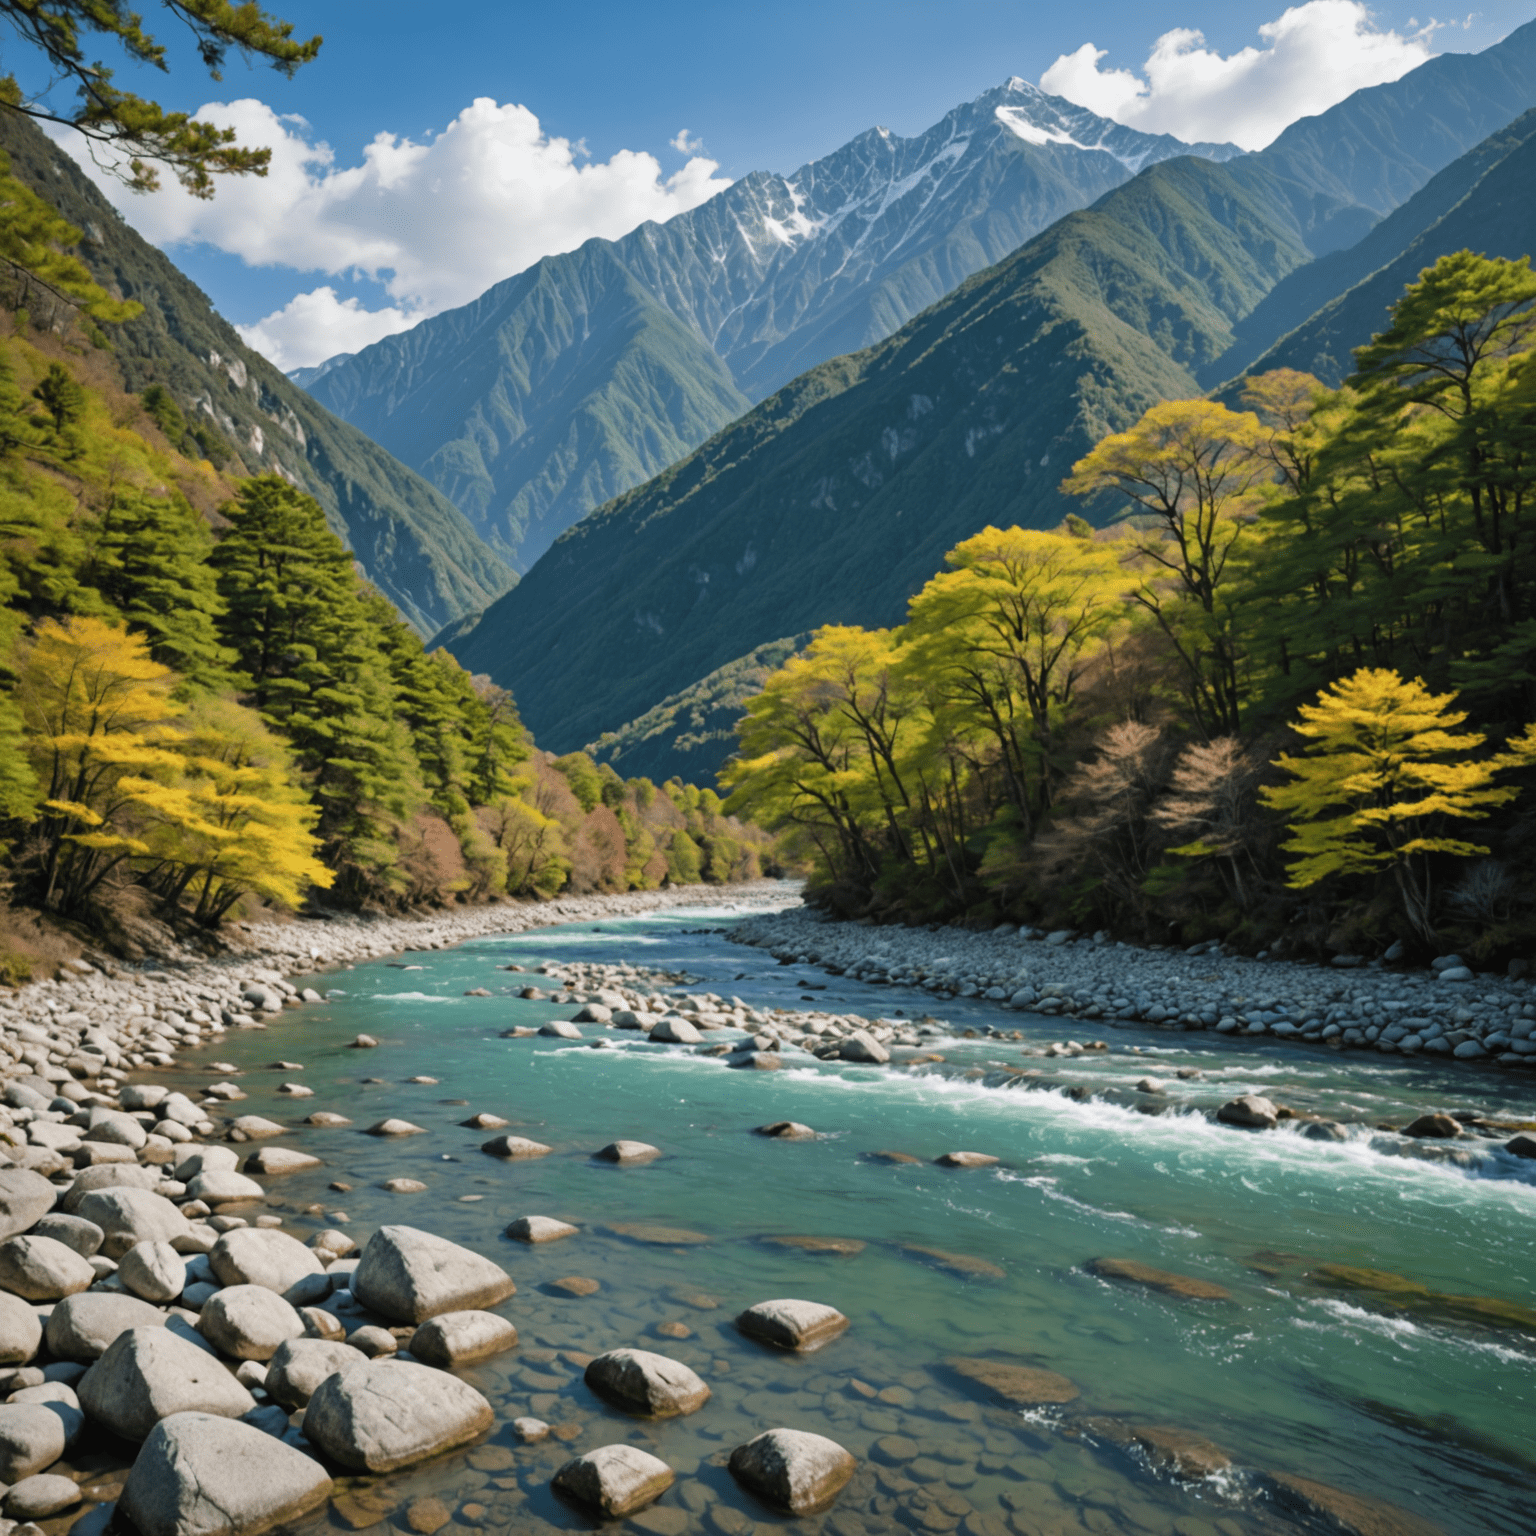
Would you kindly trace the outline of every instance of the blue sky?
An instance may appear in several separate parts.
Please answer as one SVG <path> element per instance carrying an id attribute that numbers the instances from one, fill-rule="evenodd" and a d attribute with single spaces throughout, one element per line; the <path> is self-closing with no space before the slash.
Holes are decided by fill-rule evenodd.
<path id="1" fill-rule="evenodd" d="M 370 339 L 366 313 L 383 311 L 379 332 L 467 298 L 543 253 L 674 212 L 751 169 L 790 171 L 876 124 L 911 134 L 1013 73 L 1034 81 L 1087 43 L 1106 51 L 1097 69 L 1145 72 L 1150 49 L 1172 29 L 1200 30 L 1212 69 L 1243 48 L 1276 49 L 1258 30 L 1282 15 L 1282 3 L 1098 0 L 1055 6 L 1000 0 L 781 0 L 770 6 L 652 0 L 424 5 L 418 0 L 292 0 L 272 6 L 303 34 L 323 33 L 321 57 L 291 80 L 232 60 L 222 85 L 211 83 L 190 51 L 173 44 L 173 73 L 132 82 L 177 108 L 254 98 L 271 112 L 239 120 L 250 133 L 290 136 L 286 175 L 221 198 L 215 211 L 190 207 L 184 198 L 115 199 L 128 219 L 167 248 L 233 322 L 249 326 L 323 285 L 333 298 L 257 338 L 286 365 Z M 1306 13 L 1356 11 L 1361 45 L 1340 64 L 1334 95 L 1347 94 L 1353 70 L 1400 73 L 1428 51 L 1477 51 L 1536 14 L 1536 0 L 1498 0 L 1424 36 L 1428 16 L 1405 5 L 1351 6 L 1347 0 L 1315 0 Z M 527 113 L 466 119 L 451 172 L 464 186 L 461 204 L 446 211 L 426 194 L 426 181 L 444 176 L 449 157 L 388 158 L 374 178 L 416 176 L 423 189 L 414 203 L 397 190 L 363 215 L 329 183 L 323 212 L 309 194 L 325 178 L 358 166 L 376 134 L 428 145 L 478 98 Z M 1121 110 L 1125 76 L 1102 82 L 1080 58 L 1074 88 L 1103 114 L 1188 137 L 1222 118 L 1218 103 L 1185 122 L 1179 106 L 1195 92 L 1185 76 Z M 399 253 L 390 244 L 437 227 L 443 240 Z M 477 258 L 449 281 L 455 250 L 473 249 Z M 330 146 L 330 162 L 299 163 L 317 141 Z M 272 239 L 285 220 L 298 238 L 324 225 L 324 238 Z M 146 4 L 146 20 L 173 41 L 173 26 Z M 272 127 L 271 114 L 301 116 L 309 126 Z M 1292 89 L 1274 87 L 1280 127 Z M 564 159 L 544 141 L 570 140 Z"/>

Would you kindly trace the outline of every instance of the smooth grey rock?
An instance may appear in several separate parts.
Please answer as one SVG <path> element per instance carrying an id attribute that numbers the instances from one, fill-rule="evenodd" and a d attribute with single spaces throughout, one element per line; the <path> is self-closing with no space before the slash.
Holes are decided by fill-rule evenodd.
<path id="1" fill-rule="evenodd" d="M 660 1418 L 691 1414 L 701 1408 L 711 1395 L 710 1389 L 689 1366 L 665 1356 L 645 1350 L 622 1348 L 599 1355 L 586 1367 L 584 1378 L 587 1386 L 601 1397 L 632 1414 Z"/>
<path id="2" fill-rule="evenodd" d="M 491 1427 L 495 1417 L 490 1403 L 468 1383 L 424 1365 L 379 1358 L 325 1379 L 311 1397 L 305 1414 L 304 1433 L 327 1457 L 354 1472 L 388 1472 L 471 1442 Z"/>
<path id="3" fill-rule="evenodd" d="M 135 1151 L 145 1146 L 147 1133 L 143 1125 L 131 1115 L 101 1106 L 91 1108 L 89 1122 L 83 1140 L 126 1146 Z"/>
<path id="4" fill-rule="evenodd" d="M 23 1479 L 10 1488 L 5 1497 L 4 1507 L 7 1520 L 28 1521 L 48 1518 L 81 1502 L 83 1495 L 80 1487 L 73 1479 L 57 1474 L 37 1474 Z"/>
<path id="5" fill-rule="evenodd" d="M 266 1118 L 252 1114 L 236 1117 L 230 1125 L 229 1139 L 236 1141 L 259 1140 L 286 1134 L 286 1128 Z"/>
<path id="6" fill-rule="evenodd" d="M 258 1285 L 284 1296 L 295 1305 L 306 1305 L 323 1300 L 330 1290 L 330 1282 L 325 1276 L 325 1264 L 319 1254 L 288 1234 L 272 1228 L 245 1227 L 233 1229 L 220 1237 L 208 1255 L 211 1268 L 222 1283 L 229 1286 Z"/>
<path id="7" fill-rule="evenodd" d="M 884 1064 L 890 1061 L 890 1052 L 864 1030 L 856 1030 L 839 1042 L 838 1053 L 842 1060 L 872 1064 Z"/>
<path id="8" fill-rule="evenodd" d="M 264 1388 L 274 1400 L 290 1411 L 305 1407 L 316 1389 L 329 1376 L 365 1363 L 367 1358 L 362 1352 L 339 1340 L 305 1337 L 287 1340 L 275 1351 L 268 1362 Z"/>
<path id="9" fill-rule="evenodd" d="M 273 1527 L 291 1523 L 323 1505 L 332 1492 L 332 1481 L 319 1462 L 250 1424 L 199 1412 L 174 1414 L 158 1423 L 143 1444 L 126 1483 L 118 1506 L 143 1536 L 257 1536 Z"/>
<path id="10" fill-rule="evenodd" d="M 237 1284 L 220 1289 L 203 1304 L 198 1319 L 198 1330 L 223 1354 L 236 1359 L 265 1361 L 271 1357 L 284 1341 L 302 1337 L 305 1331 L 304 1324 L 294 1307 L 275 1291 L 256 1284 Z"/>
<path id="11" fill-rule="evenodd" d="M 169 1200 L 145 1188 L 116 1187 L 96 1190 L 84 1195 L 76 1207 L 76 1213 L 100 1227 L 105 1235 L 101 1251 L 109 1258 L 119 1259 L 138 1242 L 146 1240 L 176 1241 L 189 1235 L 190 1223 Z"/>
<path id="12" fill-rule="evenodd" d="M 200 1174 L 218 1171 L 235 1172 L 239 1165 L 239 1156 L 232 1147 L 221 1144 L 200 1144 L 189 1147 L 174 1163 L 174 1172 L 176 1179 L 189 1183 Z"/>
<path id="13" fill-rule="evenodd" d="M 276 1147 L 263 1147 L 246 1160 L 245 1169 L 247 1173 L 259 1173 L 269 1176 L 278 1176 L 306 1170 L 321 1165 L 322 1160 L 311 1154 L 292 1149 Z"/>
<path id="14" fill-rule="evenodd" d="M 471 1309 L 438 1314 L 419 1326 L 413 1335 L 408 1346 L 410 1353 L 425 1364 L 443 1369 L 451 1369 L 479 1362 L 516 1347 L 518 1333 L 510 1321 L 488 1311 Z"/>
<path id="15" fill-rule="evenodd" d="M 562 1020 L 553 1020 L 539 1027 L 538 1034 L 542 1036 L 569 1039 L 583 1039 L 581 1030 L 572 1023 Z"/>
<path id="16" fill-rule="evenodd" d="M 86 1259 L 90 1259 L 99 1251 L 105 1235 L 98 1226 L 80 1217 L 54 1213 L 44 1217 L 32 1227 L 29 1235 L 48 1237 L 69 1247 Z"/>
<path id="17" fill-rule="evenodd" d="M 88 1288 L 96 1279 L 95 1271 L 88 1260 L 73 1249 L 54 1239 L 29 1234 L 0 1241 L 0 1288 L 32 1302 L 56 1301 Z"/>
<path id="18" fill-rule="evenodd" d="M 147 1240 L 137 1244 L 127 1252 L 119 1263 L 117 1275 L 127 1290 L 146 1301 L 157 1304 L 167 1303 L 177 1298 L 187 1286 L 187 1261 L 167 1241 Z"/>
<path id="19" fill-rule="evenodd" d="M 795 1299 L 773 1299 L 756 1304 L 737 1315 L 736 1324 L 740 1330 L 758 1341 L 783 1349 L 798 1351 L 816 1350 L 849 1327 L 848 1317 L 828 1305 Z"/>
<path id="20" fill-rule="evenodd" d="M 26 1231 L 53 1208 L 58 1195 L 56 1188 L 42 1175 L 26 1168 L 0 1168 L 0 1240 Z"/>
<path id="21" fill-rule="evenodd" d="M 594 1155 L 598 1159 L 622 1164 L 648 1161 L 660 1155 L 660 1149 L 650 1144 L 632 1140 L 618 1140 L 604 1146 Z"/>
<path id="22" fill-rule="evenodd" d="M 493 1307 L 515 1292 L 511 1277 L 492 1261 L 433 1234 L 403 1225 L 389 1225 L 378 1228 L 366 1245 L 352 1279 L 351 1292 L 365 1306 L 395 1323 L 420 1323 L 442 1312 Z"/>
<path id="23" fill-rule="evenodd" d="M 735 1449 L 728 1465 L 733 1476 L 768 1506 L 783 1513 L 800 1516 L 819 1511 L 833 1502 L 858 1468 L 854 1457 L 835 1441 L 807 1431 L 779 1428 L 767 1431 Z"/>
<path id="24" fill-rule="evenodd" d="M 669 1016 L 662 1019 L 649 1030 L 648 1037 L 652 1042 L 687 1044 L 696 1044 L 701 1042 L 703 1037 L 699 1029 L 687 1020 Z"/>
<path id="25" fill-rule="evenodd" d="M 60 1210 L 66 1214 L 77 1214 L 80 1203 L 90 1193 L 113 1188 L 137 1188 L 153 1192 L 164 1179 L 160 1169 L 131 1163 L 98 1166 L 81 1169 L 60 1202 Z"/>
<path id="26" fill-rule="evenodd" d="M 263 1200 L 266 1194 L 263 1186 L 241 1173 L 226 1169 L 210 1169 L 192 1176 L 187 1183 L 187 1194 L 190 1199 L 200 1200 L 213 1209 L 223 1205 Z"/>
<path id="27" fill-rule="evenodd" d="M 1260 1095 L 1250 1094 L 1240 1096 L 1222 1105 L 1216 1115 L 1220 1122 L 1243 1127 L 1269 1129 L 1278 1124 L 1279 1115 L 1272 1101 Z"/>
<path id="28" fill-rule="evenodd" d="M 35 1357 L 41 1343 L 43 1327 L 42 1321 L 32 1307 L 18 1297 L 0 1292 L 0 1365 L 24 1365 Z"/>
<path id="29" fill-rule="evenodd" d="M 504 1135 L 492 1139 L 482 1144 L 481 1151 L 489 1155 L 510 1160 L 544 1157 L 553 1150 L 547 1145 L 528 1138 L 511 1135 Z"/>
<path id="30" fill-rule="evenodd" d="M 504 1232 L 507 1237 L 531 1244 L 539 1244 L 577 1235 L 580 1229 L 575 1226 L 546 1216 L 535 1215 L 517 1218 L 508 1225 Z"/>
<path id="31" fill-rule="evenodd" d="M 90 1418 L 123 1438 L 142 1441 L 159 1421 L 177 1413 L 195 1411 L 235 1419 L 255 1408 L 255 1398 L 215 1357 L 165 1328 L 140 1327 L 127 1329 L 87 1371 L 78 1388 L 80 1402 Z"/>
<path id="32" fill-rule="evenodd" d="M 666 1462 L 632 1445 L 616 1444 L 594 1449 L 566 1463 L 556 1472 L 551 1485 L 566 1497 L 610 1519 L 622 1519 L 646 1507 L 670 1488 L 676 1476 Z"/>
<path id="33" fill-rule="evenodd" d="M 0 1404 L 0 1483 L 11 1484 L 45 1470 L 63 1456 L 66 1448 L 66 1427 L 60 1415 L 43 1405 L 29 1404 Z"/>
<path id="34" fill-rule="evenodd" d="M 68 1297 L 55 1306 L 49 1316 L 45 1332 L 49 1350 L 57 1358 L 88 1363 L 100 1357 L 122 1332 L 135 1327 L 164 1327 L 167 1315 L 138 1297 L 91 1290 Z"/>

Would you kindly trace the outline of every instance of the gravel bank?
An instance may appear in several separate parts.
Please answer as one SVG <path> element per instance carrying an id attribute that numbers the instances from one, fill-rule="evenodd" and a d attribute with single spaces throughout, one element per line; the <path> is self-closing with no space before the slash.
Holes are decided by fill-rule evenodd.
<path id="1" fill-rule="evenodd" d="M 1436 971 L 1404 971 L 1377 962 L 1328 967 L 1229 955 L 1218 945 L 1197 945 L 1188 950 L 1141 948 L 1063 931 L 1047 935 L 1005 924 L 988 933 L 880 927 L 827 920 L 808 908 L 799 907 L 749 918 L 733 931 L 735 940 L 767 950 L 783 963 L 818 966 L 830 973 L 927 992 L 937 998 L 983 996 L 1007 1008 L 1113 1026 L 1119 1023 L 1288 1039 L 1340 1048 L 1427 1056 L 1513 1068 L 1536 1068 L 1536 994 L 1524 978 L 1478 975 L 1452 956 L 1436 962 Z"/>

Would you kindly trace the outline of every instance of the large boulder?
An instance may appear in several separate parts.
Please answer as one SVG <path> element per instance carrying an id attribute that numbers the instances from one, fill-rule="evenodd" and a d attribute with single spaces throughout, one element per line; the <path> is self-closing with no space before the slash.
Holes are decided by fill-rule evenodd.
<path id="1" fill-rule="evenodd" d="M 77 1216 L 54 1213 L 44 1217 L 32 1227 L 29 1236 L 45 1236 L 62 1243 L 87 1259 L 95 1255 L 102 1245 L 104 1234 L 96 1225 Z"/>
<path id="2" fill-rule="evenodd" d="M 287 1340 L 277 1349 L 268 1361 L 264 1387 L 273 1400 L 290 1411 L 305 1407 L 320 1384 L 331 1375 L 365 1363 L 368 1357 L 354 1347 L 338 1340 L 305 1337 Z"/>
<path id="3" fill-rule="evenodd" d="M 138 1327 L 125 1330 L 87 1371 L 76 1389 L 82 1406 L 92 1420 L 125 1439 L 143 1440 L 159 1421 L 174 1414 L 193 1411 L 236 1419 L 256 1407 L 253 1396 L 218 1359 L 165 1328 Z"/>
<path id="4" fill-rule="evenodd" d="M 169 1200 L 147 1189 L 128 1187 L 116 1187 L 91 1191 L 78 1202 L 75 1213 L 99 1226 L 104 1232 L 102 1251 L 108 1258 L 119 1259 L 139 1241 L 154 1240 L 175 1243 L 190 1236 L 190 1223 Z"/>
<path id="5" fill-rule="evenodd" d="M 839 1043 L 838 1055 L 843 1060 L 869 1064 L 886 1064 L 890 1059 L 890 1051 L 864 1030 L 855 1030 Z"/>
<path id="6" fill-rule="evenodd" d="M 481 1310 L 460 1310 L 434 1316 L 417 1328 L 409 1344 L 410 1353 L 428 1365 L 448 1369 L 477 1363 L 517 1346 L 517 1331 L 512 1323 L 496 1314 Z"/>
<path id="7" fill-rule="evenodd" d="M 0 1404 L 0 1482 L 9 1485 L 43 1471 L 63 1456 L 66 1448 L 66 1427 L 62 1417 L 45 1405 L 33 1403 Z"/>
<path id="8" fill-rule="evenodd" d="M 760 1342 L 787 1350 L 806 1351 L 817 1349 L 849 1327 L 848 1317 L 828 1305 L 794 1299 L 776 1299 L 759 1303 L 738 1314 L 736 1325 L 744 1333 Z"/>
<path id="9" fill-rule="evenodd" d="M 331 1288 L 321 1256 L 285 1232 L 267 1228 L 248 1227 L 231 1229 L 220 1237 L 207 1257 L 219 1281 L 228 1286 L 257 1285 L 278 1293 L 296 1305 L 304 1305 L 323 1300 Z"/>
<path id="10" fill-rule="evenodd" d="M 674 1481 L 674 1471 L 662 1460 L 632 1445 L 616 1444 L 594 1449 L 564 1464 L 551 1480 L 556 1491 L 608 1519 L 622 1519 L 646 1507 L 668 1489 Z"/>
<path id="11" fill-rule="evenodd" d="M 256 1536 L 276 1526 L 289 1524 L 323 1505 L 331 1495 L 332 1480 L 316 1460 L 249 1424 L 200 1412 L 186 1412 L 162 1420 L 149 1435 L 135 1460 L 118 1505 L 142 1536 Z"/>
<path id="12" fill-rule="evenodd" d="M 1222 1105 L 1217 1112 L 1217 1119 L 1222 1123 L 1248 1128 L 1263 1129 L 1275 1128 L 1279 1120 L 1278 1110 L 1272 1101 L 1260 1095 L 1246 1094 L 1237 1097 Z"/>
<path id="13" fill-rule="evenodd" d="M 653 1352 L 622 1347 L 594 1358 L 585 1369 L 584 1382 L 597 1394 L 631 1414 L 660 1418 L 690 1414 L 701 1408 L 711 1395 L 710 1389 L 692 1369 L 681 1362 Z"/>
<path id="14" fill-rule="evenodd" d="M 52 1238 L 27 1235 L 10 1238 L 0 1243 L 0 1288 L 32 1302 L 51 1302 L 84 1290 L 94 1283 L 97 1275 L 90 1262 L 72 1248 Z"/>
<path id="15" fill-rule="evenodd" d="M 473 1441 L 490 1428 L 495 1418 L 490 1403 L 465 1381 L 423 1365 L 384 1358 L 327 1377 L 313 1393 L 305 1412 L 304 1433 L 326 1456 L 351 1471 L 381 1473 L 412 1464 Z"/>
<path id="16" fill-rule="evenodd" d="M 24 1365 L 35 1356 L 41 1343 L 43 1330 L 42 1321 L 32 1307 L 20 1298 L 0 1292 L 0 1366 Z"/>
<path id="17" fill-rule="evenodd" d="M 169 1303 L 181 1295 L 187 1284 L 187 1262 L 170 1244 L 163 1241 L 147 1240 L 137 1244 L 124 1255 L 117 1270 L 117 1277 L 131 1293 L 148 1302 L 159 1304 Z"/>
<path id="18" fill-rule="evenodd" d="M 178 1157 L 174 1165 L 174 1175 L 179 1181 L 189 1182 L 200 1174 L 216 1171 L 236 1171 L 239 1165 L 239 1156 L 232 1147 L 220 1144 L 194 1144 L 183 1151 Z"/>
<path id="19" fill-rule="evenodd" d="M 91 1108 L 89 1125 L 84 1135 L 83 1140 L 120 1145 L 137 1151 L 145 1145 L 147 1133 L 143 1125 L 134 1117 L 121 1111 L 97 1105 Z"/>
<path id="20" fill-rule="evenodd" d="M 420 1323 L 442 1312 L 492 1307 L 513 1294 L 515 1287 L 509 1275 L 492 1261 L 434 1234 L 401 1225 L 379 1227 L 366 1244 L 352 1281 L 352 1294 L 365 1306 L 397 1324 Z"/>
<path id="21" fill-rule="evenodd" d="M 32 1170 L 21 1168 L 2 1168 L 0 1172 L 0 1239 L 27 1231 L 53 1208 L 59 1192 L 48 1180 Z"/>
<path id="22" fill-rule="evenodd" d="M 228 1169 L 208 1169 L 194 1175 L 187 1182 L 187 1194 L 189 1198 L 200 1201 L 213 1208 L 225 1205 L 261 1200 L 265 1198 L 265 1189 L 258 1182 L 242 1173 Z"/>
<path id="23" fill-rule="evenodd" d="M 160 1169 L 131 1162 L 90 1167 L 80 1170 L 60 1201 L 60 1210 L 66 1214 L 76 1214 L 80 1203 L 88 1194 L 110 1188 L 137 1188 L 152 1191 L 163 1181 L 164 1176 Z"/>
<path id="24" fill-rule="evenodd" d="M 51 1310 L 45 1331 L 49 1351 L 59 1359 L 88 1363 L 100 1357 L 120 1334 L 133 1327 L 164 1327 L 167 1315 L 148 1303 L 130 1295 L 99 1291 L 86 1291 L 66 1298 Z"/>
<path id="25" fill-rule="evenodd" d="M 776 1427 L 734 1449 L 728 1469 L 739 1482 L 771 1508 L 786 1514 L 801 1516 L 827 1508 L 853 1476 L 857 1465 L 853 1456 L 835 1441 L 810 1432 Z"/>
<path id="26" fill-rule="evenodd" d="M 263 1286 L 251 1284 L 239 1284 L 223 1288 L 208 1299 L 199 1313 L 197 1328 L 223 1355 L 242 1360 L 267 1361 L 285 1341 L 302 1337 L 306 1327 L 294 1307 L 279 1294 Z"/>

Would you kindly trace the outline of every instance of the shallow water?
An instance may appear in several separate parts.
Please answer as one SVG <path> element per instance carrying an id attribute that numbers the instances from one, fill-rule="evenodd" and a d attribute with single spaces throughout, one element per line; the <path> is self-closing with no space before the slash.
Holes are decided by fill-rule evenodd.
<path id="1" fill-rule="evenodd" d="M 1275 1502 L 1264 1474 L 1291 1473 L 1409 1509 L 1450 1533 L 1529 1531 L 1536 1471 L 1536 1337 L 1383 1312 L 1305 1278 L 1324 1262 L 1390 1270 L 1439 1291 L 1530 1305 L 1536 1246 L 1536 1170 L 1487 1145 L 1464 1167 L 1395 1154 L 1405 1143 L 1371 1127 L 1439 1107 L 1521 1119 L 1536 1112 L 1524 1083 L 1424 1064 L 1141 1029 L 1107 1031 L 1110 1052 L 1063 1061 L 1020 1055 L 1026 1047 L 1100 1028 L 856 983 L 784 967 L 721 936 L 729 913 L 706 908 L 473 941 L 461 947 L 324 975 L 342 995 L 207 1050 L 243 1069 L 244 1110 L 295 1123 L 314 1108 L 349 1114 L 353 1128 L 297 1130 L 283 1142 L 323 1156 L 324 1169 L 271 1182 L 289 1229 L 302 1236 L 342 1209 L 359 1239 L 384 1220 L 424 1226 L 494 1256 L 514 1274 L 520 1349 L 469 1374 L 496 1402 L 499 1427 L 489 1446 L 395 1478 L 349 1517 L 364 1526 L 419 1493 L 453 1494 L 460 1526 L 530 1531 L 587 1524 L 548 1492 L 550 1473 L 573 1452 L 621 1439 L 648 1446 L 678 1470 L 678 1485 L 638 1523 L 659 1536 L 785 1523 L 847 1536 L 880 1531 L 1229 1533 L 1307 1530 Z M 944 1016 L 957 1031 L 989 1025 L 1023 1030 L 1025 1042 L 946 1038 L 943 1067 L 918 1072 L 817 1063 L 759 1073 L 586 1025 L 618 1048 L 498 1036 L 507 1026 L 570 1016 L 572 1008 L 463 991 L 526 984 L 496 967 L 583 960 L 688 969 L 706 990 L 760 1004 Z M 829 1515 L 781 1523 L 734 1486 L 722 1463 L 733 1446 L 778 1424 L 827 1433 L 858 1456 L 862 1470 Z M 624 1344 L 654 1349 L 690 1363 L 714 1389 L 706 1409 L 685 1419 L 639 1424 L 605 1407 L 581 1385 L 581 1357 Z M 831 1303 L 852 1319 L 846 1334 L 806 1358 L 767 1352 L 737 1334 L 729 1321 L 744 1305 L 782 1295 Z M 1078 1384 L 1077 1402 L 1027 1413 L 997 1405 L 946 1368 L 948 1358 L 985 1354 L 1050 1368 Z M 1343 1144 L 1223 1128 L 1192 1112 L 1249 1089 L 1358 1124 Z M 1216 1442 L 1235 1465 L 1218 1479 L 1179 1481 L 1085 1418 L 1173 1427 Z M 1227 1287 L 1230 1301 L 1190 1301 L 1091 1277 L 1086 1260 L 1129 1258 Z M 456 1123 L 485 1109 L 556 1149 L 542 1161 L 501 1164 L 478 1152 L 486 1136 Z M 512 1217 L 536 1212 L 577 1223 L 581 1236 L 531 1249 L 499 1235 Z M 656 1143 L 662 1159 L 625 1169 L 592 1161 L 595 1148 L 622 1136 Z M 642 1244 L 602 1230 L 612 1222 L 653 1222 L 699 1234 L 689 1245 Z M 816 1255 L 765 1244 L 772 1233 L 862 1240 L 855 1256 Z M 1139 1114 L 1125 1091 L 1146 1074 L 1166 1080 L 1171 1113 Z M 1003 1278 L 965 1277 L 902 1246 L 938 1249 L 1000 1267 Z M 569 1438 L 523 1448 L 507 1426 L 520 1413 L 547 1419 Z M 948 1171 L 925 1161 L 955 1147 L 1000 1155 L 997 1169 Z M 823 1135 L 813 1143 L 780 1143 L 750 1133 L 774 1119 L 803 1120 Z M 385 1142 L 359 1133 L 388 1114 L 413 1120 L 429 1134 Z M 598 1280 L 596 1294 L 570 1299 L 542 1287 L 570 1274 Z M 377 1186 L 395 1174 L 425 1181 L 427 1193 L 391 1196 Z M 1000 1075 L 1003 1067 L 1047 1072 L 1033 1091 Z M 316 1090 L 311 1100 L 277 1096 L 277 1084 L 297 1078 Z M 876 1148 L 915 1154 L 921 1166 L 867 1161 Z M 376 1052 L 346 1048 L 359 1030 L 381 1039 Z M 305 1062 L 304 1072 L 262 1070 L 280 1058 Z M 201 1066 L 177 1081 L 212 1081 Z"/>

